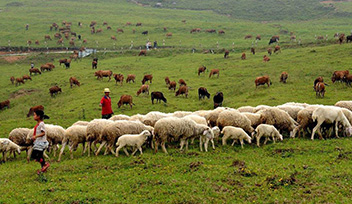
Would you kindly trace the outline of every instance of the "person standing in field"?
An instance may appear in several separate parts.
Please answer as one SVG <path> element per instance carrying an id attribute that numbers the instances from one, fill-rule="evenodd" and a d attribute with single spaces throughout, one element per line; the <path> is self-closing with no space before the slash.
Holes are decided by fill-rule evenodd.
<path id="1" fill-rule="evenodd" d="M 35 63 L 31 62 L 31 69 L 34 68 L 34 64 Z"/>
<path id="2" fill-rule="evenodd" d="M 27 25 L 25 27 L 27 31 L 29 28 L 29 24 L 25 24 Z"/>
<path id="3" fill-rule="evenodd" d="M 40 163 L 42 168 L 40 170 L 36 170 L 38 175 L 47 171 L 47 170 L 50 165 L 50 163 L 46 162 L 43 156 L 44 151 L 48 148 L 49 142 L 48 144 L 45 128 L 44 119 L 50 119 L 47 115 L 46 116 L 42 110 L 36 110 L 34 113 L 34 120 L 36 120 L 37 124 L 35 125 L 33 135 L 31 139 L 33 140 L 33 151 L 31 155 L 31 158 L 36 160 L 36 161 Z"/>
<path id="4" fill-rule="evenodd" d="M 105 88 L 104 91 L 105 95 L 103 97 L 100 102 L 100 105 L 98 106 L 102 107 L 102 118 L 105 119 L 109 119 L 113 114 L 113 112 L 111 106 L 111 100 L 110 95 L 109 97 L 110 92 L 109 88 Z"/>

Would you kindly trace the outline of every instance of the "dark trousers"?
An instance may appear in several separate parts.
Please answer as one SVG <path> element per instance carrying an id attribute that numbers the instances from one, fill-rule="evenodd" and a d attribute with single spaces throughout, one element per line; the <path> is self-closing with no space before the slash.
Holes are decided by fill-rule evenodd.
<path id="1" fill-rule="evenodd" d="M 107 119 L 111 118 L 112 114 L 105 114 L 107 115 L 102 115 L 102 119 Z"/>
<path id="2" fill-rule="evenodd" d="M 45 160 L 43 156 L 43 152 L 45 151 L 33 150 L 31 157 L 33 159 L 34 159 L 41 164 L 41 166 L 42 168 L 45 164 Z"/>

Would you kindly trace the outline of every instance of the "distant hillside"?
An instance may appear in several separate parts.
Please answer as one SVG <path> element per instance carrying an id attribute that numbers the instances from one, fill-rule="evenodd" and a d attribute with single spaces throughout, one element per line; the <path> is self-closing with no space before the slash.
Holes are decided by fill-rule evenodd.
<path id="1" fill-rule="evenodd" d="M 257 21 L 266 21 L 289 20 L 304 20 L 317 19 L 322 17 L 331 16 L 347 17 L 352 16 L 350 12 L 342 11 L 334 6 L 335 1 L 324 1 L 324 2 L 317 0 L 194 0 L 190 1 L 186 0 L 137 0 L 139 4 L 149 5 L 154 7 L 199 10 L 212 10 L 217 13 L 231 16 L 235 18 Z M 136 2 L 135 0 L 131 0 L 132 2 Z M 338 2 L 344 2 L 343 0 Z"/>

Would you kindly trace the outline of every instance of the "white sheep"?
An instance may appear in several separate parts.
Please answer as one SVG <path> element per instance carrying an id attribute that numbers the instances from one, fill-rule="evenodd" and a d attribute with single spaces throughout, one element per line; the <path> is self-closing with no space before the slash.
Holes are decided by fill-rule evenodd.
<path id="1" fill-rule="evenodd" d="M 212 148 L 215 150 L 214 138 L 217 141 L 220 135 L 220 129 L 216 126 L 212 128 L 210 134 L 201 135 L 200 138 L 200 151 L 204 151 L 202 149 L 203 144 L 206 152 L 208 151 L 208 146 L 209 140 L 212 144 Z"/>
<path id="2" fill-rule="evenodd" d="M 222 135 L 223 133 L 222 143 L 223 145 L 227 145 L 226 144 L 227 139 L 233 139 L 233 142 L 231 146 L 233 146 L 236 141 L 239 140 L 242 148 L 243 148 L 243 144 L 244 144 L 243 140 L 246 140 L 250 145 L 251 143 L 251 137 L 241 128 L 239 128 L 231 126 L 225 126 L 221 132 Z"/>
<path id="3" fill-rule="evenodd" d="M 181 118 L 191 114 L 193 114 L 193 112 L 187 111 L 176 111 L 170 116 Z"/>
<path id="4" fill-rule="evenodd" d="M 99 141 L 100 136 L 105 126 L 110 125 L 108 124 L 114 123 L 114 121 L 102 119 L 95 119 L 91 121 L 90 122 L 87 127 L 87 132 L 86 139 L 88 152 L 88 156 L 89 158 L 92 144 L 93 142 L 96 151 L 96 145 L 98 143 L 102 141 Z"/>
<path id="5" fill-rule="evenodd" d="M 274 144 L 276 141 L 276 139 L 283 140 L 283 137 L 276 128 L 272 125 L 264 124 L 260 124 L 255 130 L 252 134 L 252 137 L 253 139 L 256 138 L 258 148 L 259 146 L 260 148 L 260 140 L 263 135 L 265 138 L 264 144 L 266 144 L 270 136 L 271 137 L 272 137 Z"/>
<path id="6" fill-rule="evenodd" d="M 3 161 L 6 162 L 7 160 L 7 152 L 17 152 L 19 154 L 21 153 L 21 149 L 20 146 L 19 146 L 7 138 L 0 138 L 0 152 L 2 152 L 3 157 Z"/>
<path id="7" fill-rule="evenodd" d="M 193 112 L 193 114 L 198 115 L 202 117 L 204 117 L 212 111 L 213 110 L 200 110 Z"/>
<path id="8" fill-rule="evenodd" d="M 239 107 L 237 110 L 242 113 L 246 112 L 247 113 L 255 113 L 256 112 L 256 108 L 251 106 L 242 106 L 244 107 Z"/>
<path id="9" fill-rule="evenodd" d="M 339 138 L 338 133 L 338 124 L 341 123 L 345 129 L 346 133 L 347 136 L 351 136 L 352 130 L 351 124 L 350 123 L 346 117 L 341 109 L 342 108 L 331 106 L 323 106 L 325 107 L 320 107 L 315 110 L 314 111 L 312 115 L 313 122 L 317 120 L 317 124 L 313 129 L 311 137 L 311 140 L 314 140 L 314 136 L 316 131 L 318 131 L 319 136 L 321 139 L 323 138 L 320 129 L 320 127 L 324 122 L 330 124 L 335 124 L 335 134 L 337 138 Z"/>
<path id="10" fill-rule="evenodd" d="M 131 116 L 129 120 L 130 121 L 138 121 L 142 122 L 145 116 L 145 115 L 140 114 L 136 114 L 136 115 Z"/>
<path id="11" fill-rule="evenodd" d="M 78 121 L 73 124 L 71 125 L 73 126 L 78 125 L 82 126 L 86 126 L 90 123 L 87 121 Z"/>
<path id="12" fill-rule="evenodd" d="M 265 105 L 259 105 L 255 107 L 255 113 L 259 111 L 264 110 L 268 108 L 271 108 L 271 106 Z"/>
<path id="13" fill-rule="evenodd" d="M 180 151 L 186 143 L 186 151 L 188 148 L 188 140 L 198 136 L 202 134 L 212 138 L 211 134 L 211 130 L 207 125 L 196 124 L 193 120 L 185 118 L 167 117 L 168 118 L 163 118 L 156 122 L 154 129 L 155 148 L 155 152 L 157 152 L 159 142 L 162 148 L 163 152 L 167 154 L 167 151 L 165 147 L 165 143 L 170 139 L 173 139 L 177 141 L 180 140 Z"/>
<path id="14" fill-rule="evenodd" d="M 256 113 L 244 112 L 241 113 L 241 114 L 247 117 L 251 122 L 251 126 L 254 128 L 258 126 L 260 123 L 261 125 L 260 115 L 260 111 Z"/>
<path id="15" fill-rule="evenodd" d="M 120 115 L 115 115 L 110 118 L 109 120 L 115 121 L 120 120 L 128 120 L 132 117 L 122 114 L 118 114 Z"/>
<path id="16" fill-rule="evenodd" d="M 135 151 L 139 150 L 141 155 L 143 154 L 142 151 L 142 146 L 145 142 L 147 139 L 147 138 L 151 136 L 151 134 L 148 130 L 144 130 L 139 134 L 125 134 L 119 137 L 116 144 L 117 148 L 116 147 L 116 152 L 115 156 L 118 157 L 119 151 L 122 147 L 127 156 L 129 156 L 129 154 L 125 146 L 128 146 L 135 147 L 135 149 L 132 154 L 132 156 L 137 152 Z"/>
<path id="17" fill-rule="evenodd" d="M 20 146 L 21 146 L 21 150 L 26 150 L 26 152 L 28 151 L 27 147 L 30 146 L 30 142 L 29 144 L 26 139 L 28 134 L 30 131 L 30 129 L 28 128 L 14 128 L 9 134 L 9 139 L 16 144 Z M 16 157 L 15 151 L 14 153 L 14 157 Z"/>
<path id="18" fill-rule="evenodd" d="M 286 106 L 284 105 L 292 106 L 296 106 L 300 107 L 305 108 L 309 106 L 309 104 L 305 103 L 290 102 L 286 102 L 288 103 L 282 104 L 282 105 Z"/>
<path id="19" fill-rule="evenodd" d="M 219 107 L 211 111 L 203 117 L 207 118 L 206 119 L 209 126 L 212 127 L 216 126 L 216 123 L 219 115 L 222 111 L 227 110 L 225 107 Z"/>
<path id="20" fill-rule="evenodd" d="M 78 125 L 74 125 L 66 129 L 65 134 L 63 139 L 62 144 L 61 150 L 58 158 L 58 162 L 62 161 L 61 160 L 61 157 L 63 153 L 66 146 L 67 145 L 69 145 L 69 148 L 71 159 L 73 159 L 73 151 L 77 151 L 76 150 L 79 144 L 82 144 L 83 148 L 82 156 L 85 153 L 86 149 L 85 143 L 86 141 L 87 130 L 87 126 Z"/>
<path id="21" fill-rule="evenodd" d="M 239 127 L 246 131 L 247 133 L 251 133 L 254 130 L 252 126 L 251 127 L 251 122 L 247 117 L 236 110 L 225 110 L 219 114 L 217 121 L 217 126 L 221 129 L 226 126 L 230 126 Z"/>
<path id="22" fill-rule="evenodd" d="M 351 111 L 352 111 L 352 101 L 339 101 L 334 105 L 336 106 L 348 109 Z"/>
<path id="23" fill-rule="evenodd" d="M 286 112 L 295 120 L 297 120 L 297 116 L 299 111 L 303 109 L 304 109 L 304 108 L 300 106 L 288 105 L 281 105 L 276 107 Z"/>
<path id="24" fill-rule="evenodd" d="M 143 124 L 148 125 L 153 127 L 157 121 L 161 119 L 162 118 L 168 117 L 172 115 L 173 114 L 168 114 L 156 111 L 152 111 L 145 115 L 141 121 Z"/>

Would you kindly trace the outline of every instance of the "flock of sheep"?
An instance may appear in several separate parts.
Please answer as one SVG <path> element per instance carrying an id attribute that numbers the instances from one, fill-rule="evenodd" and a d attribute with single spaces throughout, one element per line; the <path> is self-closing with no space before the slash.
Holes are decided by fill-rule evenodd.
<path id="1" fill-rule="evenodd" d="M 160 144 L 163 152 L 167 154 L 166 143 L 180 142 L 180 151 L 186 146 L 186 151 L 190 140 L 192 144 L 195 139 L 199 140 L 200 150 L 208 151 L 209 140 L 215 150 L 214 143 L 219 141 L 220 136 L 222 136 L 222 144 L 226 145 L 227 139 L 233 139 L 232 146 L 238 140 L 243 148 L 245 141 L 249 143 L 255 139 L 259 148 L 261 138 L 264 138 L 264 145 L 271 139 L 274 143 L 278 140 L 283 140 L 283 135 L 289 135 L 292 139 L 298 134 L 299 138 L 302 131 L 303 135 L 309 131 L 312 141 L 317 131 L 320 138 L 327 138 L 333 135 L 338 138 L 341 130 L 344 136 L 352 136 L 352 101 L 339 101 L 334 106 L 314 105 L 292 102 L 273 107 L 264 105 L 260 105 L 256 107 L 247 106 L 238 108 L 219 107 L 213 110 L 201 110 L 193 112 L 179 111 L 172 113 L 165 113 L 154 111 L 145 115 L 137 114 L 132 116 L 122 115 L 116 115 L 108 120 L 102 119 L 95 119 L 91 121 L 78 121 L 66 129 L 57 125 L 45 124 L 48 142 L 50 143 L 48 150 L 55 156 L 60 144 L 62 146 L 57 160 L 60 161 L 67 144 L 70 150 L 71 160 L 73 157 L 72 152 L 76 150 L 80 143 L 83 147 L 83 155 L 87 150 L 90 157 L 93 146 L 95 155 L 99 155 L 100 151 L 105 148 L 104 156 L 110 153 L 118 155 L 121 148 L 128 156 L 129 154 L 126 147 L 130 146 L 134 148 L 132 155 L 139 150 L 142 155 L 142 145 L 148 148 L 152 148 L 156 153 Z M 27 159 L 29 160 L 32 150 L 32 142 L 33 129 L 23 128 L 16 128 L 10 132 L 9 138 L 0 138 L 0 150 L 3 154 L 3 161 L 6 161 L 6 153 L 13 153 L 15 157 L 16 153 L 27 150 Z M 99 142 L 100 146 L 96 147 Z"/>

